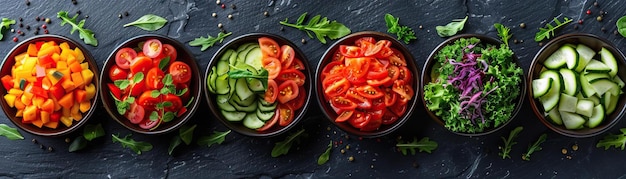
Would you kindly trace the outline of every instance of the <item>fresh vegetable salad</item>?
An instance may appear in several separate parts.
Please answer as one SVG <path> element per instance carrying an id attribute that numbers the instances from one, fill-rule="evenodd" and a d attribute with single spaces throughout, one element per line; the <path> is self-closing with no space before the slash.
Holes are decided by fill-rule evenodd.
<path id="1" fill-rule="evenodd" d="M 162 123 L 171 121 L 181 116 L 187 111 L 187 107 L 192 103 L 193 99 L 188 88 L 193 74 L 189 65 L 177 58 L 177 50 L 171 44 L 164 44 L 157 39 L 150 39 L 143 42 L 136 48 L 125 47 L 118 50 L 115 57 L 115 63 L 107 72 L 112 83 L 107 83 L 107 87 L 110 91 L 110 94 L 115 101 L 116 108 L 118 113 L 126 117 L 131 123 L 135 124 L 144 129 L 154 130 Z"/>
<path id="2" fill-rule="evenodd" d="M 479 133 L 502 125 L 509 121 L 516 107 L 517 99 L 520 95 L 520 87 L 523 71 L 513 60 L 513 52 L 504 44 L 498 46 L 481 42 L 479 38 L 462 38 L 442 48 L 435 56 L 436 63 L 431 70 L 432 81 L 424 87 L 424 98 L 427 108 L 442 119 L 446 128 L 454 132 L 467 133 Z"/>
<path id="3" fill-rule="evenodd" d="M 207 79 L 207 87 L 211 93 L 216 94 L 216 103 L 225 119 L 232 122 L 241 122 L 248 128 L 262 132 L 277 127 L 284 127 L 292 123 L 295 117 L 295 112 L 303 107 L 306 99 L 306 91 L 304 87 L 306 80 L 306 75 L 302 72 L 305 68 L 302 61 L 296 57 L 293 47 L 286 45 L 280 45 L 273 39 L 266 37 L 260 37 L 258 41 L 243 44 L 236 48 L 226 50 L 211 70 Z"/>
<path id="4" fill-rule="evenodd" d="M 372 37 L 363 37 L 356 40 L 353 45 L 341 45 L 330 63 L 326 64 L 321 73 L 321 77 L 325 100 L 330 104 L 337 116 L 334 122 L 347 122 L 362 131 L 375 131 L 382 125 L 389 125 L 394 123 L 407 112 L 407 104 L 413 97 L 415 93 L 413 87 L 413 75 L 407 67 L 407 63 L 402 53 L 391 46 L 391 42 L 387 40 L 377 40 Z"/>
<path id="5" fill-rule="evenodd" d="M 67 127 L 72 125 L 74 121 L 80 121 L 83 117 L 83 113 L 87 112 L 91 108 L 92 100 L 96 93 L 96 87 L 93 83 L 94 75 L 93 71 L 91 71 L 83 53 L 79 48 L 72 49 L 67 42 L 58 44 L 53 41 L 39 41 L 28 45 L 27 51 L 15 57 L 15 64 L 13 64 L 10 75 L 5 75 L 0 79 L 7 93 L 3 96 L 9 107 L 17 109 L 16 117 L 21 117 L 23 123 L 29 123 L 40 128 L 45 127 L 54 129 L 58 127 L 60 122 Z"/>

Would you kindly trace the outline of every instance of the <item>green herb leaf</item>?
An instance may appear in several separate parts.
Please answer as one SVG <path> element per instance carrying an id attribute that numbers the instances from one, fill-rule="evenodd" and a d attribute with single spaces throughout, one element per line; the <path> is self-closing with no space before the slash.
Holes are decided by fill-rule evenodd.
<path id="1" fill-rule="evenodd" d="M 88 142 L 87 141 L 83 136 L 78 136 L 77 138 L 73 140 L 68 149 L 69 152 L 73 152 L 81 150 L 87 147 Z"/>
<path id="2" fill-rule="evenodd" d="M 149 119 L 152 121 L 154 121 L 158 120 L 159 116 L 158 112 L 156 111 L 152 111 L 150 114 Z"/>
<path id="3" fill-rule="evenodd" d="M 87 141 L 91 141 L 96 138 L 104 136 L 105 132 L 101 124 L 94 125 L 92 124 L 87 124 L 83 130 L 83 136 Z"/>
<path id="4" fill-rule="evenodd" d="M 317 160 L 318 165 L 322 165 L 326 163 L 329 159 L 331 150 L 332 150 L 332 140 L 331 140 L 327 147 L 327 148 L 324 153 L 323 153 L 319 156 L 318 161 Z"/>
<path id="5" fill-rule="evenodd" d="M 277 157 L 282 155 L 286 155 L 289 151 L 294 141 L 299 141 L 299 138 L 304 134 L 305 130 L 306 129 L 302 129 L 297 132 L 290 135 L 283 141 L 275 143 L 275 145 L 272 150 L 271 152 L 271 156 L 273 157 Z"/>
<path id="6" fill-rule="evenodd" d="M 394 33 L 397 35 L 397 39 L 404 42 L 405 44 L 409 44 L 410 40 L 412 40 L 417 39 L 414 32 L 411 28 L 407 26 L 403 26 L 399 24 L 399 18 L 397 18 L 390 14 L 385 14 L 385 20 L 388 30 L 386 31 L 390 33 Z"/>
<path id="7" fill-rule="evenodd" d="M 507 46 L 509 46 L 508 41 L 512 36 L 512 34 L 509 34 L 510 30 L 511 29 L 499 23 L 495 23 L 494 26 L 496 29 L 498 33 L 498 35 L 505 44 Z"/>
<path id="8" fill-rule="evenodd" d="M 9 127 L 8 125 L 4 124 L 0 124 L 0 136 L 5 136 L 7 139 L 12 140 L 23 140 L 24 138 L 19 132 L 16 128 Z"/>
<path id="9" fill-rule="evenodd" d="M 83 27 L 85 23 L 85 19 L 81 20 L 80 22 L 76 22 L 78 15 L 79 14 L 75 14 L 71 19 L 67 11 L 60 11 L 56 14 L 58 18 L 62 19 L 62 21 L 59 25 L 63 26 L 66 24 L 70 24 L 72 27 L 70 34 L 73 34 L 77 29 L 79 32 L 79 37 L 81 40 L 82 38 L 85 43 L 93 46 L 97 46 L 98 42 L 93 31 L 83 28 Z"/>
<path id="10" fill-rule="evenodd" d="M 169 86 L 173 85 L 173 79 L 171 74 L 167 74 L 163 76 L 162 82 L 163 82 L 165 86 Z"/>
<path id="11" fill-rule="evenodd" d="M 133 77 L 132 82 L 133 80 L 133 84 L 139 83 L 140 82 L 144 79 L 144 75 L 143 72 L 140 72 L 136 73 Z"/>
<path id="12" fill-rule="evenodd" d="M 556 26 L 554 26 L 549 23 L 547 23 L 545 28 L 539 28 L 539 32 L 536 33 L 535 37 L 535 41 L 538 42 L 544 39 L 550 39 L 550 37 L 555 35 L 555 30 L 573 21 L 565 16 L 563 22 L 560 21 L 555 17 L 553 21 L 555 22 Z"/>
<path id="13" fill-rule="evenodd" d="M 161 92 L 157 90 L 152 90 L 150 94 L 150 96 L 153 98 L 157 98 L 160 94 L 161 96 Z"/>
<path id="14" fill-rule="evenodd" d="M 128 80 L 116 80 L 115 82 L 114 80 L 114 85 L 120 89 L 121 90 L 125 90 L 129 85 L 130 87 L 130 81 Z"/>
<path id="15" fill-rule="evenodd" d="M 285 19 L 285 21 L 280 21 L 279 23 L 286 26 L 296 28 L 302 31 L 305 31 L 310 38 L 314 38 L 312 34 L 311 36 L 311 32 L 315 34 L 315 36 L 322 44 L 326 44 L 326 37 L 332 40 L 340 38 L 346 35 L 350 34 L 351 30 L 345 26 L 345 25 L 335 21 L 330 21 L 325 17 L 321 19 L 321 15 L 314 16 L 313 18 L 309 20 L 308 24 L 306 26 L 302 25 L 302 24 L 307 14 L 305 11 L 297 20 L 296 24 L 292 24 L 288 23 L 288 19 Z"/>
<path id="16" fill-rule="evenodd" d="M 536 142 L 531 145 L 530 144 L 527 151 L 523 156 L 522 154 L 522 159 L 528 161 L 530 160 L 530 156 L 535 152 L 543 150 L 542 149 L 540 145 L 544 142 L 546 141 L 547 135 L 548 134 L 542 134 Z"/>
<path id="17" fill-rule="evenodd" d="M 11 28 L 10 27 L 10 25 L 12 25 L 16 23 L 16 22 L 17 21 L 6 18 L 2 18 L 2 21 L 0 23 L 0 40 L 4 39 L 3 38 L 3 36 L 4 30 Z"/>
<path id="18" fill-rule="evenodd" d="M 175 95 L 177 96 L 181 96 L 185 94 L 188 90 L 188 88 L 185 88 L 179 91 L 177 91 Z"/>
<path id="19" fill-rule="evenodd" d="M 120 115 L 124 115 L 125 114 L 127 109 L 129 108 L 129 104 L 127 102 L 123 101 L 119 101 L 115 100 L 116 108 L 118 112 Z"/>
<path id="20" fill-rule="evenodd" d="M 206 145 L 209 147 L 210 147 L 214 144 L 221 144 L 224 142 L 225 138 L 231 131 L 232 130 L 228 130 L 228 131 L 221 132 L 217 131 L 214 131 L 212 135 L 208 136 L 203 136 L 198 139 L 197 144 L 200 145 Z"/>
<path id="21" fill-rule="evenodd" d="M 167 71 L 164 69 L 168 66 L 170 59 L 170 57 L 168 56 L 164 58 L 159 62 L 159 69 L 163 70 L 161 71 Z"/>
<path id="22" fill-rule="evenodd" d="M 171 140 L 170 139 L 170 144 L 168 148 L 168 154 L 171 155 L 172 155 L 172 154 L 176 147 L 178 147 L 181 143 L 182 142 L 181 138 L 177 136 L 173 136 Z"/>
<path id="23" fill-rule="evenodd" d="M 616 22 L 616 26 L 619 33 L 624 37 L 626 37 L 626 16 L 623 16 L 619 18 Z M 1 41 L 1 37 L 0 35 L 0 39 Z"/>
<path id="24" fill-rule="evenodd" d="M 501 159 L 510 158 L 510 153 L 513 145 L 517 144 L 518 143 L 514 141 L 517 137 L 519 133 L 524 129 L 522 128 L 524 127 L 520 126 L 512 130 L 509 135 L 508 138 L 501 137 L 504 143 L 504 147 L 500 146 L 499 145 L 499 150 L 500 148 L 501 152 L 497 154 L 503 158 Z"/>
<path id="25" fill-rule="evenodd" d="M 125 100 L 130 106 L 130 104 L 135 102 L 135 97 L 130 96 L 132 97 L 127 97 L 127 99 Z"/>
<path id="26" fill-rule="evenodd" d="M 620 130 L 621 134 L 609 134 L 607 135 L 595 145 L 598 148 L 604 147 L 605 150 L 609 149 L 610 147 L 619 148 L 623 151 L 626 145 L 626 128 L 621 128 Z"/>
<path id="27" fill-rule="evenodd" d="M 113 143 L 119 142 L 124 148 L 129 148 L 138 154 L 152 150 L 153 146 L 149 143 L 148 142 L 136 141 L 131 138 L 131 134 L 127 135 L 123 138 L 119 138 L 116 134 L 112 134 L 112 139 Z"/>
<path id="28" fill-rule="evenodd" d="M 194 99 L 193 95 L 189 100 L 185 106 L 185 108 L 188 108 L 192 103 Z"/>
<path id="29" fill-rule="evenodd" d="M 189 42 L 189 45 L 192 46 L 202 46 L 200 51 L 204 51 L 210 47 L 212 47 L 216 42 L 223 43 L 221 42 L 225 39 L 224 38 L 232 34 L 232 32 L 227 33 L 219 32 L 216 38 L 209 35 L 208 34 L 206 38 L 201 36 L 202 37 L 197 38 L 192 41 Z"/>
<path id="30" fill-rule="evenodd" d="M 464 25 L 468 18 L 468 16 L 467 16 L 463 19 L 455 19 L 451 22 L 444 26 L 436 26 L 436 30 L 438 35 L 441 37 L 447 37 L 452 36 L 456 34 L 464 28 Z"/>
<path id="31" fill-rule="evenodd" d="M 438 147 L 438 143 L 434 141 L 430 141 L 428 137 L 425 137 L 418 141 L 416 137 L 412 142 L 402 143 L 404 142 L 400 139 L 396 145 L 403 155 L 407 155 L 409 151 L 412 155 L 416 155 L 416 148 L 421 152 L 425 152 L 430 153 Z"/>
<path id="32" fill-rule="evenodd" d="M 183 141 L 186 145 L 187 145 L 191 144 L 193 137 L 194 130 L 196 127 L 196 125 L 192 125 L 194 126 L 182 126 L 179 130 L 179 136 Z"/>
<path id="33" fill-rule="evenodd" d="M 162 107 L 166 107 L 164 108 L 169 107 L 173 106 L 173 103 L 169 101 L 166 101 L 162 102 Z"/>
<path id="34" fill-rule="evenodd" d="M 165 18 L 152 14 L 148 14 L 141 17 L 133 22 L 126 24 L 122 27 L 134 26 L 142 29 L 148 31 L 155 31 L 161 28 L 168 22 Z"/>
<path id="35" fill-rule="evenodd" d="M 174 112 L 166 112 L 163 116 L 162 121 L 164 122 L 168 122 L 172 121 L 175 117 L 176 116 Z"/>

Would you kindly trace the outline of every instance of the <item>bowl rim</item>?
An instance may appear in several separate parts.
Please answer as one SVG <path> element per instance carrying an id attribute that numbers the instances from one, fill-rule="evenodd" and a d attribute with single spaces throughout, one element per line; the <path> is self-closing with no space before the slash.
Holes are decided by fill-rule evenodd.
<path id="1" fill-rule="evenodd" d="M 533 80 L 533 74 L 537 70 L 535 66 L 544 66 L 538 63 L 540 55 L 545 52 L 554 45 L 558 45 L 567 43 L 566 40 L 573 39 L 579 42 L 579 38 L 588 38 L 599 41 L 603 47 L 607 48 L 615 56 L 619 67 L 620 65 L 626 66 L 626 57 L 619 48 L 618 48 L 611 42 L 603 38 L 593 34 L 585 33 L 571 33 L 567 34 L 561 35 L 547 42 L 534 56 L 530 65 L 527 77 L 529 82 Z M 543 110 L 537 105 L 541 104 L 536 101 L 539 99 L 532 98 L 532 85 L 528 85 L 527 90 L 531 107 L 537 118 L 548 128 L 555 132 L 565 136 L 576 138 L 583 138 L 596 136 L 609 130 L 619 122 L 625 113 L 626 105 L 616 109 L 613 113 L 618 112 L 616 118 L 611 121 L 605 127 L 592 130 L 585 128 L 590 132 L 580 132 L 580 130 L 570 130 L 566 129 L 562 126 L 555 125 L 548 121 L 545 117 L 541 115 Z"/>
<path id="2" fill-rule="evenodd" d="M 203 78 L 202 85 L 205 98 L 213 115 L 225 126 L 231 130 L 248 137 L 274 137 L 284 133 L 290 130 L 300 122 L 304 118 L 309 107 L 313 85 L 311 81 L 310 65 L 307 56 L 301 50 L 301 49 L 292 42 L 284 37 L 272 33 L 262 32 L 254 32 L 245 34 L 235 37 L 222 45 L 213 55 L 207 64 Z M 296 56 L 299 56 L 305 67 L 305 71 L 302 71 L 307 79 L 305 81 L 309 83 L 309 87 L 304 89 L 308 92 L 306 93 L 304 105 L 300 108 L 300 112 L 295 116 L 293 121 L 288 125 L 273 131 L 265 133 L 257 132 L 251 129 L 247 129 L 241 130 L 241 128 L 236 126 L 241 126 L 242 124 L 227 121 L 219 112 L 219 110 L 215 104 L 215 99 L 214 94 L 209 93 L 207 79 L 211 71 L 211 67 L 215 65 L 223 53 L 235 45 L 240 45 L 251 40 L 251 38 L 259 38 L 261 37 L 269 37 L 274 40 L 280 45 L 289 45 L 294 49 Z"/>
<path id="3" fill-rule="evenodd" d="M 500 45 L 504 43 L 498 39 L 493 37 L 481 34 L 461 34 L 450 37 L 439 44 L 436 48 L 432 50 L 425 63 L 423 67 L 422 74 L 422 78 L 419 91 L 420 89 L 422 100 L 423 106 L 430 118 L 440 125 L 442 127 L 448 131 L 462 136 L 473 137 L 485 136 L 492 133 L 498 131 L 506 126 L 514 120 L 524 104 L 526 91 L 526 78 L 524 73 L 521 74 L 520 80 L 520 93 L 517 99 L 516 105 L 511 115 L 509 120 L 499 126 L 494 128 L 490 128 L 486 131 L 478 133 L 468 133 L 458 132 L 452 131 L 445 127 L 445 122 L 442 120 L 430 110 L 428 109 L 426 100 L 424 98 L 424 87 L 426 83 L 432 81 L 429 79 L 425 79 L 427 76 L 430 77 L 430 75 L 426 75 L 426 73 L 430 73 L 432 66 L 435 62 L 434 59 L 437 54 L 441 49 L 459 39 L 464 38 L 470 38 L 474 37 L 480 39 L 482 43 L 486 43 L 496 45 Z M 514 62 L 517 66 L 521 68 L 519 61 L 515 52 L 512 57 Z M 512 51 L 514 49 L 509 49 Z"/>
<path id="4" fill-rule="evenodd" d="M 156 129 L 151 131 L 147 130 L 140 130 L 128 126 L 118 118 L 117 111 L 113 111 L 109 106 L 113 106 L 106 100 L 109 95 L 105 93 L 111 90 L 103 90 L 98 94 L 101 96 L 103 105 L 109 116 L 115 121 L 126 128 L 134 132 L 138 133 L 151 135 L 156 134 L 164 134 L 176 130 L 185 124 L 192 118 L 200 104 L 201 96 L 201 86 L 202 84 L 200 76 L 200 70 L 194 54 L 182 43 L 175 39 L 164 35 L 147 33 L 149 34 L 143 34 L 132 37 L 124 41 L 115 47 L 107 58 L 103 63 L 102 72 L 100 75 L 101 79 L 100 83 L 106 83 L 104 79 L 108 79 L 108 73 L 104 73 L 105 70 L 109 70 L 111 65 L 107 66 L 110 60 L 112 64 L 114 64 L 116 52 L 120 49 L 128 46 L 128 44 L 141 39 L 148 40 L 146 39 L 155 38 L 161 41 L 167 40 L 169 44 L 175 47 L 179 54 L 181 51 L 189 56 L 189 63 L 188 64 L 194 72 L 192 76 L 196 78 L 196 80 L 189 81 L 192 83 L 196 81 L 198 85 L 190 92 L 197 91 L 191 95 L 195 99 L 185 115 L 175 118 L 179 121 L 169 121 L 171 122 L 177 122 L 168 128 L 161 128 L 164 126 L 161 126 Z"/>
<path id="5" fill-rule="evenodd" d="M 325 100 L 321 89 L 322 87 L 320 78 L 321 72 L 325 65 L 329 62 L 330 58 L 338 49 L 340 45 L 347 44 L 346 41 L 354 38 L 358 38 L 362 36 L 371 36 L 378 40 L 384 39 L 391 42 L 393 47 L 402 52 L 407 62 L 407 68 L 412 71 L 414 84 L 413 85 L 414 89 L 416 89 L 421 80 L 418 66 L 410 50 L 402 43 L 390 35 L 382 32 L 374 31 L 360 31 L 348 35 L 338 40 L 330 46 L 326 50 L 321 57 L 316 67 L 315 80 L 315 87 L 318 105 L 328 121 L 345 132 L 362 137 L 371 138 L 381 137 L 393 132 L 404 125 L 411 117 L 417 105 L 418 98 L 420 91 L 418 90 L 414 90 L 414 96 L 408 104 L 407 102 L 407 110 L 401 118 L 383 130 L 379 129 L 374 131 L 361 131 L 349 125 L 342 125 L 335 122 L 333 117 L 326 111 L 328 104 Z"/>
<path id="6" fill-rule="evenodd" d="M 29 133 L 40 136 L 55 137 L 66 135 L 76 130 L 84 125 L 91 117 L 97 107 L 100 88 L 100 84 L 99 83 L 100 79 L 98 75 L 99 73 L 99 69 L 95 60 L 91 53 L 83 45 L 72 39 L 65 36 L 53 34 L 44 34 L 42 35 L 37 35 L 20 42 L 11 49 L 7 54 L 0 65 L 0 69 L 4 67 L 9 60 L 8 60 L 16 51 L 18 49 L 25 45 L 41 40 L 46 41 L 64 42 L 68 42 L 70 46 L 74 46 L 82 51 L 86 61 L 87 61 L 90 69 L 94 74 L 92 84 L 94 84 L 96 91 L 94 96 L 91 102 L 91 107 L 86 113 L 82 113 L 83 116 L 81 120 L 75 122 L 69 127 L 65 127 L 63 124 L 61 127 L 66 129 L 55 132 L 40 132 L 32 130 L 28 128 L 23 127 L 22 125 L 32 125 L 30 124 L 23 124 L 19 121 L 15 121 L 15 117 L 8 116 L 8 111 L 14 108 L 8 109 L 3 107 L 2 109 L 6 117 L 15 125 L 19 128 Z M 3 100 L 0 100 L 3 105 L 7 103 Z M 45 130 L 49 128 L 47 128 L 43 127 L 39 129 Z M 55 129 L 48 129 L 51 130 L 57 130 Z"/>

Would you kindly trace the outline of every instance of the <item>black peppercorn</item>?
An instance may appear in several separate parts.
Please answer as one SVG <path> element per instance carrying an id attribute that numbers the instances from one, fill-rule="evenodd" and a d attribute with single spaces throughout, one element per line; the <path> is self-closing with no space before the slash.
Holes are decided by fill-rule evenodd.
<path id="1" fill-rule="evenodd" d="M 124 16 L 129 16 L 129 12 L 127 11 L 125 11 L 124 14 Z"/>
<path id="2" fill-rule="evenodd" d="M 30 1 L 28 0 L 25 1 L 25 2 L 28 7 L 30 5 Z"/>

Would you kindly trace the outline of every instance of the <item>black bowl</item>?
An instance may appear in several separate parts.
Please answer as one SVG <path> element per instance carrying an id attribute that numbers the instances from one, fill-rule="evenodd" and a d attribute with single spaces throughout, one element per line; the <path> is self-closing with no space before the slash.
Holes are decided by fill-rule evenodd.
<path id="1" fill-rule="evenodd" d="M 32 37 L 21 42 L 11 50 L 2 63 L 2 67 L 0 71 L 0 77 L 11 73 L 11 68 L 15 63 L 15 56 L 27 51 L 29 44 L 41 41 L 53 41 L 59 44 L 66 41 L 72 49 L 77 48 L 81 50 L 85 57 L 85 61 L 87 61 L 89 65 L 89 69 L 94 73 L 93 81 L 92 82 L 96 88 L 96 94 L 91 101 L 91 107 L 87 112 L 82 114 L 82 119 L 73 123 L 69 128 L 62 124 L 61 124 L 55 129 L 45 128 L 47 127 L 39 128 L 31 124 L 22 123 L 21 118 L 15 117 L 17 109 L 9 107 L 5 100 L 1 100 L 0 104 L 6 116 L 17 126 L 21 129 L 33 134 L 43 136 L 61 136 L 69 133 L 79 128 L 86 123 L 90 117 L 95 111 L 98 99 L 98 95 L 97 94 L 100 88 L 98 73 L 98 67 L 92 55 L 79 43 L 69 38 L 58 35 L 41 35 Z M 0 88 L 0 94 L 7 94 L 7 90 L 4 88 Z"/>
<path id="2" fill-rule="evenodd" d="M 207 66 L 203 82 L 205 96 L 210 108 L 211 112 L 217 117 L 219 121 L 227 127 L 236 132 L 247 136 L 256 137 L 271 137 L 279 135 L 289 130 L 293 127 L 303 118 L 308 108 L 311 94 L 312 85 L 310 82 L 310 72 L 308 60 L 302 51 L 294 44 L 288 40 L 278 35 L 267 33 L 250 33 L 235 38 L 224 44 L 215 54 Z M 259 131 L 248 128 L 239 122 L 231 122 L 225 119 L 217 105 L 216 98 L 217 95 L 210 93 L 207 86 L 207 79 L 211 71 L 211 68 L 216 65 L 222 55 L 229 49 L 234 49 L 243 44 L 251 42 L 258 42 L 258 38 L 268 37 L 276 41 L 280 47 L 280 45 L 289 45 L 295 50 L 295 57 L 301 60 L 305 68 L 303 72 L 306 77 L 306 81 L 303 86 L 306 91 L 304 106 L 294 112 L 294 119 L 288 126 L 281 127 L 277 124 L 273 127 L 265 131 Z"/>
<path id="3" fill-rule="evenodd" d="M 387 40 L 391 42 L 391 47 L 392 47 L 400 51 L 404 56 L 407 63 L 407 67 L 413 75 L 414 80 L 419 80 L 419 74 L 413 57 L 409 50 L 400 42 L 390 35 L 384 33 L 372 31 L 365 31 L 351 34 L 339 40 L 329 47 L 320 60 L 317 67 L 315 77 L 316 91 L 319 104 L 323 112 L 329 121 L 341 129 L 353 135 L 370 138 L 380 137 L 388 134 L 394 131 L 403 125 L 410 117 L 414 110 L 418 100 L 417 99 L 418 94 L 415 94 L 411 100 L 407 103 L 407 111 L 395 122 L 389 125 L 382 125 L 377 130 L 371 131 L 362 131 L 354 127 L 347 122 L 335 122 L 335 120 L 338 116 L 324 97 L 324 91 L 322 85 L 322 81 L 321 72 L 324 67 L 333 60 L 333 57 L 339 49 L 341 45 L 353 45 L 357 39 L 364 37 L 372 37 L 377 40 Z M 418 82 L 413 82 L 413 89 L 417 89 Z M 417 93 L 419 91 L 413 90 Z"/>
<path id="4" fill-rule="evenodd" d="M 155 34 L 147 34 L 134 37 L 125 41 L 116 47 L 111 53 L 104 64 L 103 71 L 100 75 L 101 81 L 101 86 L 106 86 L 99 92 L 103 103 L 106 110 L 113 119 L 128 129 L 135 132 L 145 134 L 161 134 L 170 132 L 184 125 L 193 115 L 199 106 L 201 98 L 201 80 L 197 61 L 192 53 L 182 44 L 176 40 L 166 36 Z M 188 111 L 171 121 L 162 123 L 154 130 L 143 129 L 137 124 L 133 124 L 124 116 L 119 114 L 117 111 L 115 102 L 111 95 L 107 85 L 109 83 L 113 83 L 108 74 L 108 72 L 115 63 L 115 57 L 118 50 L 125 47 L 136 48 L 140 42 L 143 42 L 150 39 L 157 39 L 163 43 L 172 45 L 177 50 L 177 61 L 182 61 L 189 65 L 193 73 L 188 89 L 189 89 L 191 96 L 194 99 L 189 108 L 188 106 Z M 183 105 L 187 103 L 184 101 Z"/>
<path id="5" fill-rule="evenodd" d="M 576 34 L 568 34 L 557 37 L 545 44 L 541 50 L 537 53 L 532 62 L 527 76 L 529 84 L 533 80 L 539 77 L 544 62 L 549 56 L 563 45 L 568 43 L 573 44 L 583 44 L 589 47 L 595 51 L 600 51 L 603 47 L 609 50 L 614 56 L 618 64 L 618 71 L 617 75 L 622 79 L 626 79 L 626 58 L 622 52 L 614 45 L 607 40 L 591 34 L 574 33 Z M 607 115 L 605 119 L 601 124 L 594 128 L 585 128 L 577 130 L 570 130 L 561 125 L 555 125 L 543 115 L 546 113 L 541 105 L 541 102 L 537 99 L 532 99 L 533 94 L 532 85 L 528 85 L 528 95 L 531 99 L 529 100 L 534 113 L 545 126 L 558 133 L 566 136 L 579 138 L 590 137 L 600 134 L 608 130 L 613 126 L 618 123 L 624 114 L 626 109 L 626 99 L 622 93 L 622 95 L 619 100 L 615 111 L 609 115 Z"/>
<path id="6" fill-rule="evenodd" d="M 440 50 L 446 46 L 452 44 L 457 40 L 462 38 L 466 38 L 466 39 L 474 37 L 480 39 L 480 42 L 500 46 L 500 44 L 504 44 L 499 40 L 488 36 L 477 34 L 460 34 L 462 35 L 457 35 L 450 38 L 441 43 L 432 51 L 427 60 L 422 71 L 422 80 L 420 86 L 420 92 L 422 96 L 422 101 L 426 110 L 428 114 L 432 119 L 443 127 L 445 126 L 445 122 L 432 112 L 428 109 L 426 100 L 424 100 L 424 86 L 430 83 L 434 78 L 431 73 L 433 66 L 438 63 L 435 57 Z M 521 108 L 523 103 L 526 88 L 526 84 L 525 79 L 522 74 L 520 85 L 520 92 L 519 96 L 515 99 L 516 103 L 515 108 L 512 113 L 510 119 L 506 122 L 497 127 L 488 129 L 482 132 L 476 133 L 468 133 L 458 132 L 447 130 L 459 135 L 466 136 L 481 136 L 489 134 L 501 129 L 512 121 L 515 117 Z M 520 66 L 516 55 L 513 55 L 513 61 L 519 66 Z"/>

